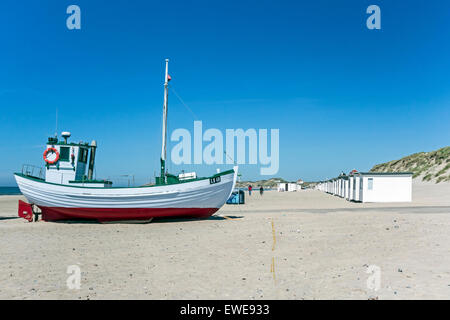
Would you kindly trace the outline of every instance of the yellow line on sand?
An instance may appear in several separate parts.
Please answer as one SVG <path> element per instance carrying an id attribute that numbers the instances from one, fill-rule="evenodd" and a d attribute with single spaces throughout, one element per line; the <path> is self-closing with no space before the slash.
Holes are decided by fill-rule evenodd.
<path id="1" fill-rule="evenodd" d="M 271 270 L 270 270 L 273 276 L 274 281 L 276 281 L 275 272 L 275 259 L 276 258 L 272 257 Z"/>

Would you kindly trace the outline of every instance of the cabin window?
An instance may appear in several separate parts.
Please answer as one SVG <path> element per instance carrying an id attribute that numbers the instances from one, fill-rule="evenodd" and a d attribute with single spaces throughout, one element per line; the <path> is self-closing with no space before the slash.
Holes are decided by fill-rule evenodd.
<path id="1" fill-rule="evenodd" d="M 80 148 L 79 150 L 79 154 L 78 158 L 79 162 L 85 163 L 87 162 L 88 150 L 83 148 Z"/>
<path id="2" fill-rule="evenodd" d="M 60 161 L 69 161 L 70 159 L 70 147 L 60 147 Z"/>
<path id="3" fill-rule="evenodd" d="M 373 178 L 368 178 L 368 190 L 373 190 Z"/>

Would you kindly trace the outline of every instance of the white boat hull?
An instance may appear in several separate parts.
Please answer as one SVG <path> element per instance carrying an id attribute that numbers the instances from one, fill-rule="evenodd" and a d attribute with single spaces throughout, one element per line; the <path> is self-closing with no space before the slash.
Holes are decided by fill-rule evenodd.
<path id="1" fill-rule="evenodd" d="M 47 221 L 69 219 L 95 219 L 100 221 L 135 220 L 147 220 L 158 217 L 188 217 L 203 218 L 214 214 L 228 199 L 235 185 L 237 176 L 237 166 L 234 169 L 214 176 L 220 176 L 220 181 L 214 183 L 208 178 L 174 184 L 125 188 L 106 188 L 80 187 L 49 183 L 39 179 L 19 174 L 15 174 L 16 181 L 23 195 L 27 198 L 28 202 L 37 206 L 41 209 L 43 219 Z"/>

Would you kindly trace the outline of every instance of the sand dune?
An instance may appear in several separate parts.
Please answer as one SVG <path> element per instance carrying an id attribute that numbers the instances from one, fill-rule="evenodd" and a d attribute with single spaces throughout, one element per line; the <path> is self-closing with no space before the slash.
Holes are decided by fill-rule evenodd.
<path id="1" fill-rule="evenodd" d="M 218 216 L 205 220 L 183 221 L 158 221 L 144 225 L 119 224 L 26 222 L 22 219 L 15 219 L 18 196 L 0 196 L 0 299 L 7 299 L 275 299 L 416 299 L 450 299 L 450 183 L 431 184 L 414 182 L 413 203 L 383 204 L 357 204 L 313 190 L 290 193 L 266 192 L 263 197 L 256 193 L 248 197 L 246 205 L 228 205 L 221 209 Z M 80 289 L 68 289 L 66 283 L 68 277 L 67 268 L 71 265 L 78 265 L 82 273 Z M 372 265 L 378 266 L 381 271 L 380 290 L 369 289 L 367 268 Z"/>
<path id="2" fill-rule="evenodd" d="M 450 182 L 450 145 L 437 150 L 428 152 L 420 152 L 406 156 L 400 159 L 387 162 L 375 165 L 370 171 L 377 172 L 396 172 L 407 171 L 413 173 L 413 177 L 419 181 L 438 182 Z"/>

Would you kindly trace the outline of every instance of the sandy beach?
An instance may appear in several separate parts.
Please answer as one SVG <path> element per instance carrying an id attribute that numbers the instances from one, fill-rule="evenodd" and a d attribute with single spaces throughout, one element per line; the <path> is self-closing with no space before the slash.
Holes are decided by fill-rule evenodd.
<path id="1" fill-rule="evenodd" d="M 155 221 L 149 224 L 121 224 L 28 222 L 17 217 L 17 201 L 21 196 L 0 196 L 0 299 L 450 299 L 450 183 L 425 183 L 413 181 L 413 203 L 371 204 L 351 203 L 343 199 L 314 190 L 294 192 L 265 192 L 262 198 L 258 192 L 246 197 L 246 205 L 225 205 L 216 216 L 206 220 L 169 220 Z M 80 289 L 69 289 L 65 283 L 68 277 L 67 268 L 72 265 L 80 266 L 82 276 Z M 380 269 L 380 285 L 377 290 L 367 285 L 369 265 Z"/>

